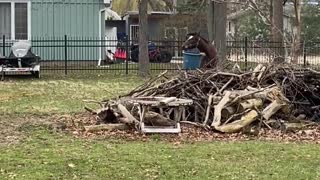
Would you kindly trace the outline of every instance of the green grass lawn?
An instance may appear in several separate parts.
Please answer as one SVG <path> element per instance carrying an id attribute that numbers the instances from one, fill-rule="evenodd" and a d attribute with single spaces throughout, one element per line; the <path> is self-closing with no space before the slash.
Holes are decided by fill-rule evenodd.
<path id="1" fill-rule="evenodd" d="M 130 142 L 122 140 L 112 140 L 108 139 L 98 140 L 86 140 L 76 139 L 68 135 L 51 133 L 41 128 L 31 131 L 29 136 L 22 144 L 0 149 L 0 179 L 8 179 L 12 178 L 21 179 L 138 179 L 257 179 L 320 179 L 320 165 L 319 146 L 310 144 L 283 144 L 267 142 L 219 142 L 186 144 L 176 145 L 164 142 L 153 141 L 147 142 Z"/>
<path id="2" fill-rule="evenodd" d="M 115 97 L 128 92 L 139 84 L 143 82 L 143 80 L 134 76 L 123 76 L 125 75 L 117 76 L 113 75 L 107 76 L 100 76 L 93 75 L 93 76 L 77 78 L 79 77 L 48 79 L 45 78 L 40 80 L 25 77 L 10 77 L 5 81 L 0 83 L 0 112 L 6 114 L 41 114 L 64 113 L 75 113 L 83 111 L 84 104 L 83 100 L 101 100 Z"/>
<path id="3" fill-rule="evenodd" d="M 145 80 L 136 77 L 116 76 L 87 76 L 89 77 L 46 78 L 39 80 L 24 78 L 11 78 L 4 82 L 0 82 L 0 179 L 133 179 L 320 179 L 320 145 L 313 144 L 268 142 L 264 141 L 214 142 L 200 142 L 196 143 L 188 142 L 177 144 L 158 140 L 154 138 L 146 142 L 138 141 L 132 141 L 116 138 L 97 138 L 85 139 L 77 138 L 66 132 L 55 132 L 40 124 L 44 121 L 49 121 L 52 116 L 77 114 L 83 112 L 83 100 L 88 99 L 100 100 L 117 96 L 127 92 Z M 13 139 L 18 139 L 17 142 L 12 143 Z"/>

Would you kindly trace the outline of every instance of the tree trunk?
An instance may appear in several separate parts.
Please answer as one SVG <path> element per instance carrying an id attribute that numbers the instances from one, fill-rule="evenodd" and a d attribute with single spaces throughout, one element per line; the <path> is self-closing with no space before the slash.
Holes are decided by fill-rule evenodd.
<path id="1" fill-rule="evenodd" d="M 301 52 L 301 0 L 296 0 L 294 1 L 295 17 L 293 25 L 293 35 L 292 52 L 292 59 L 293 63 L 298 63 L 299 56 Z"/>
<path id="2" fill-rule="evenodd" d="M 226 52 L 227 54 L 226 47 L 226 41 L 227 21 L 227 2 L 214 2 L 214 38 L 216 49 L 217 47 L 219 61 L 218 62 L 218 67 L 223 67 L 223 64 L 226 59 Z"/>
<path id="3" fill-rule="evenodd" d="M 148 41 L 147 37 L 148 29 L 148 16 L 147 12 L 148 8 L 148 0 L 139 0 L 139 75 L 143 77 L 148 76 L 149 74 L 150 69 L 149 65 L 148 48 Z"/>
<path id="4" fill-rule="evenodd" d="M 270 10 L 269 8 L 270 12 L 269 10 L 270 16 L 270 23 L 271 21 L 270 31 L 272 34 L 273 30 L 272 32 L 273 26 L 273 0 L 270 0 Z"/>
<path id="5" fill-rule="evenodd" d="M 207 13 L 207 22 L 208 34 L 209 40 L 211 43 L 214 39 L 214 2 L 211 0 L 207 0 L 207 8 L 208 6 Z"/>
<path id="6" fill-rule="evenodd" d="M 273 13 L 272 18 L 273 16 L 272 25 L 272 33 L 273 37 L 272 40 L 277 43 L 275 43 L 276 47 L 275 48 L 275 56 L 276 56 L 274 60 L 275 63 L 280 63 L 284 62 L 284 58 L 283 39 L 283 1 L 279 0 L 273 0 Z"/>

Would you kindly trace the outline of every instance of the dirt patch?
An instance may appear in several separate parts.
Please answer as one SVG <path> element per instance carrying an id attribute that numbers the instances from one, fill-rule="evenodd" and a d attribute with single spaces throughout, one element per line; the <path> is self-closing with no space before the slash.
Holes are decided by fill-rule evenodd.
<path id="1" fill-rule="evenodd" d="M 18 143 L 25 138 L 30 131 L 37 127 L 43 127 L 53 131 L 66 131 L 66 123 L 73 121 L 71 120 L 78 117 L 75 115 L 41 115 L 43 116 L 35 115 L 4 115 L 0 117 L 0 146 L 6 146 L 13 145 Z"/>
<path id="2" fill-rule="evenodd" d="M 320 144 L 320 126 L 310 126 L 302 130 L 298 130 L 294 131 L 286 132 L 279 130 L 270 130 L 266 129 L 256 130 L 252 129 L 249 131 L 233 134 L 225 134 L 217 132 L 204 130 L 205 129 L 186 124 L 182 124 L 182 133 L 178 134 L 161 134 L 146 135 L 139 132 L 133 129 L 125 131 L 102 131 L 95 133 L 91 133 L 85 132 L 83 126 L 90 125 L 94 125 L 96 121 L 89 113 L 85 113 L 83 114 L 78 114 L 71 118 L 67 118 L 65 122 L 67 126 L 66 130 L 73 134 L 75 137 L 84 138 L 108 138 L 106 139 L 114 138 L 118 138 L 128 140 L 150 141 L 151 140 L 162 140 L 170 142 L 178 143 L 185 142 L 193 142 L 228 141 L 251 140 L 265 140 L 287 142 L 292 142 L 296 141 L 301 142 L 316 143 Z"/>
<path id="3" fill-rule="evenodd" d="M 158 140 L 170 142 L 177 144 L 188 142 L 195 142 L 230 141 L 261 140 L 265 140 L 285 142 L 304 142 L 320 144 L 320 127 L 318 126 L 309 127 L 306 129 L 296 131 L 286 132 L 279 130 L 272 130 L 262 129 L 259 131 L 253 131 L 234 134 L 224 134 L 211 131 L 207 131 L 201 128 L 190 125 L 182 124 L 182 131 L 179 135 L 175 134 L 159 135 L 161 134 L 145 135 L 133 129 L 126 131 L 102 131 L 95 133 L 91 133 L 85 132 L 83 127 L 87 125 L 91 125 L 95 124 L 95 119 L 88 113 L 81 113 L 72 115 L 68 114 L 64 115 L 22 116 L 21 117 L 3 116 L 0 119 L 0 147 L 16 144 L 23 140 L 32 129 L 36 127 L 44 127 L 51 131 L 58 132 L 66 132 L 77 138 L 90 139 L 121 139 L 129 141 L 147 141 Z"/>

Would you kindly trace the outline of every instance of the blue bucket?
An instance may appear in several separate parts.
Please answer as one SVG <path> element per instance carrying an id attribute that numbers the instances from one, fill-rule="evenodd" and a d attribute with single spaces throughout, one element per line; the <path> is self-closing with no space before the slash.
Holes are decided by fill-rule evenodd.
<path id="1" fill-rule="evenodd" d="M 196 53 L 188 53 L 184 52 L 183 54 L 184 64 L 184 69 L 190 70 L 194 70 L 198 68 L 200 68 L 201 62 L 201 55 L 198 53 L 194 54 Z"/>

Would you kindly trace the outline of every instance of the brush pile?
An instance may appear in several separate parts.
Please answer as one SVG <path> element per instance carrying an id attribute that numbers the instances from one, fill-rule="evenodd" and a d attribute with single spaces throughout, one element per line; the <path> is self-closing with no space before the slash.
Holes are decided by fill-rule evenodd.
<path id="1" fill-rule="evenodd" d="M 186 108 L 186 115 L 184 120 L 203 127 L 226 133 L 234 133 L 242 131 L 248 127 L 265 127 L 271 129 L 283 129 L 298 128 L 303 126 L 301 122 L 313 123 L 320 120 L 320 72 L 309 69 L 304 69 L 300 68 L 258 65 L 255 69 L 247 72 L 243 72 L 239 70 L 233 70 L 226 72 L 221 72 L 214 70 L 208 70 L 204 71 L 200 70 L 187 72 L 182 71 L 170 79 L 165 71 L 157 77 L 150 80 L 119 99 L 105 102 L 103 107 L 119 114 L 114 116 L 113 120 L 131 124 L 137 123 L 138 116 L 127 111 L 124 113 L 123 109 L 130 109 L 125 102 L 129 99 L 140 97 L 173 97 L 193 100 L 193 105 Z M 106 116 L 100 119 L 107 121 Z M 119 111 L 119 105 L 121 105 L 122 110 Z"/>

